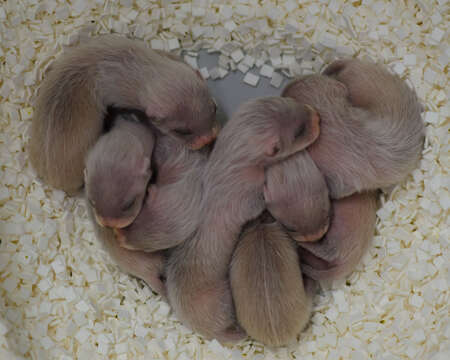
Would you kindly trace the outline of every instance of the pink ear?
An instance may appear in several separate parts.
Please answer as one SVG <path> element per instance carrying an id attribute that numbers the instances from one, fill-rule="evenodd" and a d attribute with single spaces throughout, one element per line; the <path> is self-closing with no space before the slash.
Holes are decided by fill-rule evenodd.
<path id="1" fill-rule="evenodd" d="M 267 143 L 265 153 L 266 156 L 271 157 L 275 156 L 280 150 L 280 146 L 279 142 L 278 137 L 272 137 Z"/>

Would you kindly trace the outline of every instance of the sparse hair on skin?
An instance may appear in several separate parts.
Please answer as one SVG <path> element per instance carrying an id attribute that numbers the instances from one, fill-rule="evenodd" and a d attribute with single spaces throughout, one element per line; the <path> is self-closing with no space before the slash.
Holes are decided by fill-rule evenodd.
<path id="1" fill-rule="evenodd" d="M 332 200 L 332 211 L 333 215 L 329 229 L 324 238 L 316 242 L 306 242 L 300 243 L 299 253 L 300 253 L 302 271 L 308 276 L 316 280 L 333 280 L 343 278 L 351 273 L 359 262 L 367 249 L 374 234 L 376 219 L 376 214 L 378 207 L 378 191 L 371 191 L 353 195 L 337 200 Z"/>
<path id="2" fill-rule="evenodd" d="M 150 128 L 145 124 L 140 123 L 133 114 L 119 114 L 114 121 L 112 129 L 107 133 L 101 136 L 95 145 L 91 148 L 86 159 L 85 178 L 86 185 L 85 190 L 86 198 L 93 208 L 94 216 L 99 225 L 115 228 L 121 228 L 130 225 L 140 212 L 146 193 L 147 187 L 152 175 L 151 162 L 153 150 L 155 143 L 155 138 Z"/>
<path id="3" fill-rule="evenodd" d="M 87 203 L 88 213 L 94 226 L 95 234 L 104 248 L 122 271 L 145 281 L 150 288 L 165 298 L 166 296 L 166 288 L 164 283 L 165 275 L 166 255 L 161 251 L 148 253 L 141 251 L 133 251 L 122 248 L 116 238 L 112 229 L 100 226 L 95 220 L 93 210 L 88 201 Z"/>
<path id="4" fill-rule="evenodd" d="M 202 197 L 201 180 L 202 173 L 208 157 L 208 149 L 203 149 L 199 151 L 192 151 L 185 147 L 180 141 L 169 136 L 161 134 L 157 136 L 153 160 L 157 173 L 155 181 L 148 187 L 146 200 L 139 214 L 132 224 L 117 231 L 118 240 L 122 247 L 134 250 L 153 251 L 171 248 L 179 244 L 192 234 L 198 225 L 195 214 L 200 206 Z"/>
<path id="5" fill-rule="evenodd" d="M 284 228 L 295 241 L 314 241 L 320 239 L 327 231 L 330 219 L 330 200 L 327 185 L 323 176 L 309 155 L 307 151 L 302 151 L 281 162 L 269 167 L 266 171 L 266 184 L 264 190 L 264 197 L 268 211 Z"/>
<path id="6" fill-rule="evenodd" d="M 318 135 L 318 119 L 309 107 L 299 104 L 295 101 L 278 97 L 270 97 L 248 101 L 242 105 L 222 129 L 203 172 L 203 197 L 197 217 L 199 225 L 194 233 L 180 245 L 173 249 L 167 265 L 167 288 L 169 301 L 175 313 L 184 323 L 208 338 L 215 338 L 222 342 L 231 342 L 241 339 L 245 332 L 236 324 L 228 275 L 233 251 L 243 225 L 261 214 L 265 207 L 263 193 L 265 168 L 303 149 L 314 141 Z"/>
<path id="7" fill-rule="evenodd" d="M 196 150 L 214 139 L 218 129 L 214 121 L 216 106 L 210 95 L 205 81 L 191 67 L 169 55 L 150 49 L 141 40 L 133 40 L 117 35 L 103 35 L 91 39 L 80 45 L 67 50 L 51 65 L 40 87 L 35 104 L 35 113 L 31 127 L 29 150 L 30 160 L 39 177 L 52 186 L 70 193 L 76 193 L 83 185 L 84 160 L 87 153 L 103 132 L 104 124 L 104 116 L 109 105 L 140 110 L 146 113 L 150 122 L 162 132 L 177 138 Z"/>
<path id="8" fill-rule="evenodd" d="M 400 78 L 390 73 L 382 66 L 353 59 L 336 61 L 326 68 L 323 75 L 309 75 L 294 81 L 284 89 L 283 96 L 292 98 L 299 102 L 308 104 L 318 111 L 321 119 L 321 133 L 317 141 L 308 148 L 308 152 L 325 178 L 331 198 L 338 199 L 357 192 L 387 187 L 402 181 L 417 165 L 423 147 L 424 135 L 424 126 L 421 116 L 422 108 L 414 91 Z"/>
<path id="9" fill-rule="evenodd" d="M 241 235 L 233 255 L 230 270 L 230 283 L 238 322 L 245 330 L 249 336 L 270 346 L 282 346 L 291 343 L 308 323 L 312 309 L 312 289 L 305 290 L 298 256 L 296 243 L 287 235 L 282 227 L 271 216 L 266 214 L 247 226 Z"/>

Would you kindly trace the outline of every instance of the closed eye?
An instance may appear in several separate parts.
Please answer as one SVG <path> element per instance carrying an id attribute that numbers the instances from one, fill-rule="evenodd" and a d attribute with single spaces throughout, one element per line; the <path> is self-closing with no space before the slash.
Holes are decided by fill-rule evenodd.
<path id="1" fill-rule="evenodd" d="M 121 209 L 124 213 L 125 212 L 131 209 L 134 205 L 137 199 L 137 197 L 134 197 L 134 198 L 126 203 L 125 204 Z"/>
<path id="2" fill-rule="evenodd" d="M 193 133 L 190 129 L 180 128 L 178 129 L 174 129 L 173 132 L 178 135 L 181 136 L 185 136 L 192 135 Z"/>

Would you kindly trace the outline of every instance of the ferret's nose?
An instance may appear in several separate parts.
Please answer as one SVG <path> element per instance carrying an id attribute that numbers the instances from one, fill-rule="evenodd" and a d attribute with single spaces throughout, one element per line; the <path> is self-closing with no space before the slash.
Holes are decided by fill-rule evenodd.
<path id="1" fill-rule="evenodd" d="M 328 222 L 324 225 L 318 230 L 316 232 L 303 235 L 300 236 L 298 235 L 295 236 L 295 239 L 300 242 L 314 242 L 319 240 L 327 233 L 329 226 L 329 222 Z"/>
<path id="2" fill-rule="evenodd" d="M 197 137 L 189 146 L 191 150 L 198 150 L 205 146 L 209 144 L 216 139 L 217 135 L 219 131 L 219 127 L 218 125 L 214 127 L 213 127 L 211 131 L 211 133 Z"/>
<path id="3" fill-rule="evenodd" d="M 117 229 L 124 228 L 131 224 L 133 221 L 133 219 L 125 218 L 113 218 L 103 217 L 96 214 L 95 217 L 98 224 L 104 227 L 114 228 Z"/>

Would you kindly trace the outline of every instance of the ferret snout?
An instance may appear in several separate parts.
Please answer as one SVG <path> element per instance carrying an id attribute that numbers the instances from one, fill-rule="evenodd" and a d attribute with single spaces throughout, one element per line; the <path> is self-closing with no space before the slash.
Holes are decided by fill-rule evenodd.
<path id="1" fill-rule="evenodd" d="M 219 131 L 219 128 L 220 127 L 216 126 L 212 128 L 211 133 L 197 137 L 193 140 L 189 146 L 190 150 L 198 150 L 214 141 L 216 138 Z"/>
<path id="2" fill-rule="evenodd" d="M 318 230 L 315 232 L 303 235 L 296 235 L 295 237 L 297 241 L 304 242 L 312 242 L 317 241 L 323 237 L 327 232 L 329 227 L 329 222 L 328 222 Z"/>
<path id="3" fill-rule="evenodd" d="M 133 218 L 111 218 L 99 216 L 98 214 L 95 214 L 95 218 L 98 224 L 102 226 L 103 227 L 107 227 L 111 228 L 118 229 L 124 228 L 131 224 L 134 220 L 134 216 Z"/>

